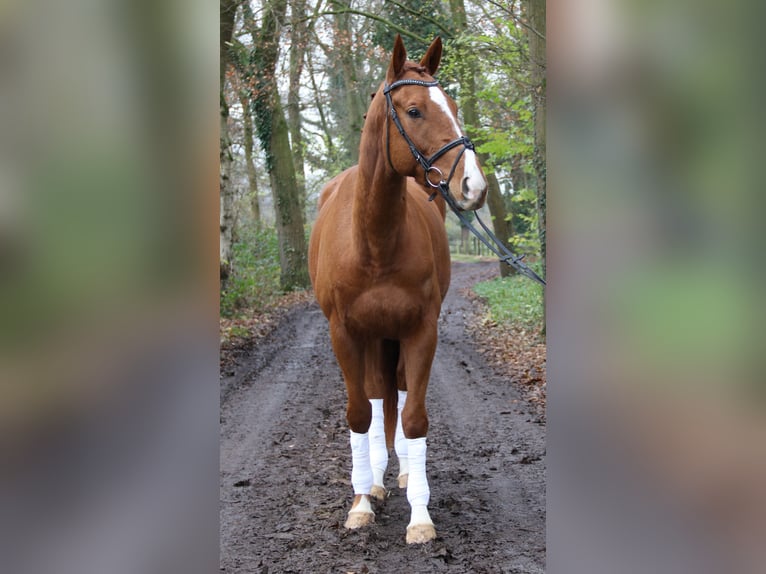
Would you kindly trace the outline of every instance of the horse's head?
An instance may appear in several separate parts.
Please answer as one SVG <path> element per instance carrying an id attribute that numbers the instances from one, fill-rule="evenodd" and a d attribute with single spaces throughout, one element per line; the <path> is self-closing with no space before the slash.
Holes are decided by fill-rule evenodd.
<path id="1" fill-rule="evenodd" d="M 437 36 L 418 65 L 408 60 L 402 38 L 397 35 L 383 91 L 387 103 L 386 146 L 389 163 L 394 170 L 403 175 L 412 176 L 429 190 L 447 184 L 450 195 L 462 210 L 477 210 L 483 205 L 487 190 L 487 183 L 470 140 L 464 134 L 459 124 L 456 104 L 444 91 L 433 76 L 439 67 L 442 51 L 441 39 Z"/>

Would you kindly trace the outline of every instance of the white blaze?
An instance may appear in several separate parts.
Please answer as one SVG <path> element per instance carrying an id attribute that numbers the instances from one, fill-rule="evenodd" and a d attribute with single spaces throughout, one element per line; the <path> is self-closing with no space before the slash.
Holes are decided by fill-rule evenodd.
<path id="1" fill-rule="evenodd" d="M 464 153 L 464 177 L 467 178 L 467 184 L 468 196 L 472 199 L 475 192 L 485 189 L 486 184 L 479 167 L 476 155 L 472 150 L 466 149 Z M 432 101 L 438 105 L 451 121 L 455 133 L 454 140 L 462 137 L 463 133 L 458 123 L 457 119 L 453 113 L 443 92 L 440 88 L 436 86 L 429 87 L 429 93 Z"/>
<path id="2" fill-rule="evenodd" d="M 463 135 L 458 123 L 452 111 L 442 90 L 436 86 L 429 87 L 429 93 L 432 101 L 438 105 L 451 121 L 455 132 L 455 135 L 453 139 L 457 139 Z"/>

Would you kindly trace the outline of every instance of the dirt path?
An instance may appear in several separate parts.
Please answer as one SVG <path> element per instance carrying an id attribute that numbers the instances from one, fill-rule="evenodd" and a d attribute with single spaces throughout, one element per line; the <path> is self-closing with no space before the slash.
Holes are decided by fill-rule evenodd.
<path id="1" fill-rule="evenodd" d="M 342 525 L 351 500 L 349 435 L 345 421 L 345 389 L 330 346 L 326 320 L 315 303 L 293 309 L 270 336 L 242 359 L 232 375 L 221 381 L 221 571 L 228 573 L 420 573 L 435 572 L 480 573 L 488 572 L 532 573 L 545 572 L 545 431 L 509 381 L 497 377 L 478 354 L 463 330 L 470 305 L 459 291 L 495 273 L 496 264 L 453 264 L 453 282 L 440 319 L 440 342 L 429 385 L 428 406 L 430 422 L 428 471 L 431 488 L 430 511 L 437 529 L 438 539 L 423 546 L 407 546 L 404 539 L 409 513 L 405 492 L 395 487 L 394 460 L 386 476 L 386 486 L 393 489 L 389 498 L 376 508 L 376 525 L 359 531 L 346 531 Z"/>

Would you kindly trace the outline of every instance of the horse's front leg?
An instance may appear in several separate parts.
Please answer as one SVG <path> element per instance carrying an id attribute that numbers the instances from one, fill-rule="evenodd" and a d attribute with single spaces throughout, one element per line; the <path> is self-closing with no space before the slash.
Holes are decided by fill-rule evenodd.
<path id="1" fill-rule="evenodd" d="M 396 374 L 397 376 L 398 399 L 397 406 L 397 420 L 395 432 L 395 450 L 399 465 L 399 471 L 397 479 L 399 488 L 404 490 L 407 486 L 409 471 L 409 464 L 407 454 L 407 440 L 403 432 L 402 419 L 402 414 L 407 398 L 407 392 L 403 353 L 400 353 Z"/>
<path id="2" fill-rule="evenodd" d="M 425 404 L 426 392 L 437 342 L 436 320 L 424 324 L 423 328 L 413 336 L 403 340 L 402 345 L 407 392 L 406 402 L 401 414 L 402 429 L 407 443 L 407 456 L 409 471 L 407 483 L 407 497 L 411 507 L 411 518 L 407 528 L 406 540 L 408 544 L 428 542 L 436 537 L 436 532 L 427 508 L 430 496 L 430 491 L 426 474 L 426 463 L 428 419 Z"/>
<path id="3" fill-rule="evenodd" d="M 347 420 L 350 427 L 350 442 L 352 453 L 352 467 L 351 480 L 354 491 L 354 500 L 344 526 L 349 529 L 359 528 L 374 522 L 374 514 L 370 502 L 370 495 L 373 484 L 373 476 L 370 458 L 370 451 L 368 433 L 371 424 L 372 410 L 364 389 L 364 348 L 362 342 L 350 335 L 341 322 L 331 320 L 330 331 L 333 348 L 344 377 L 348 395 L 347 410 Z"/>

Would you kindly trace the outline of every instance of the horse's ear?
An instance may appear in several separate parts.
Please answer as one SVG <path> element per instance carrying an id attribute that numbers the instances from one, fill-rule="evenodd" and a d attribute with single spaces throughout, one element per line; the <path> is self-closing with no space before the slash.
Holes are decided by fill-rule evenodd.
<path id="1" fill-rule="evenodd" d="M 420 65 L 426 69 L 431 76 L 435 75 L 440 63 L 442 52 L 442 43 L 441 39 L 438 35 L 429 47 L 426 53 L 420 61 Z"/>
<path id="2" fill-rule="evenodd" d="M 406 50 L 403 42 L 401 36 L 397 34 L 394 44 L 393 52 L 390 64 L 387 72 L 386 81 L 390 84 L 394 82 L 399 76 L 404 66 L 407 56 Z"/>

